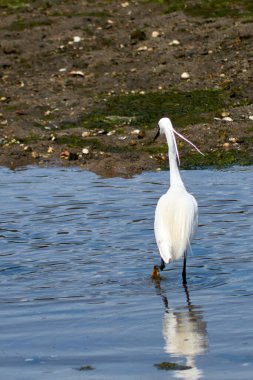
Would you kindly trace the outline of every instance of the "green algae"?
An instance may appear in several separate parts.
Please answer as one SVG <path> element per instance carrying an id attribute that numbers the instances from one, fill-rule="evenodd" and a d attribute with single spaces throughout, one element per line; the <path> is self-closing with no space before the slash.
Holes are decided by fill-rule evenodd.
<path id="1" fill-rule="evenodd" d="M 196 1 L 188 0 L 153 0 L 153 2 L 159 3 L 165 5 L 166 12 L 171 13 L 177 11 L 182 11 L 189 16 L 198 17 L 210 18 L 211 17 L 236 17 L 234 18 L 253 16 L 253 5 L 252 0 L 200 0 Z"/>
<path id="2" fill-rule="evenodd" d="M 95 369 L 93 366 L 89 365 L 84 365 L 79 368 L 77 369 L 80 371 L 90 371 Z"/>
<path id="3" fill-rule="evenodd" d="M 24 7 L 30 4 L 32 2 L 28 0 L 0 0 L 0 8 L 13 8 L 15 9 Z"/>
<path id="4" fill-rule="evenodd" d="M 154 364 L 154 366 L 160 370 L 174 370 L 179 371 L 188 370 L 192 368 L 192 367 L 186 365 L 182 365 L 177 363 L 169 362 L 160 362 L 162 363 Z"/>
<path id="5" fill-rule="evenodd" d="M 26 29 L 31 29 L 36 27 L 45 26 L 51 25 L 52 22 L 48 19 L 37 19 L 30 20 L 22 19 L 18 19 L 9 26 L 8 29 L 14 31 L 22 31 Z"/>
<path id="6" fill-rule="evenodd" d="M 143 94 L 123 94 L 110 96 L 105 99 L 99 100 L 90 113 L 83 115 L 79 125 L 89 129 L 100 128 L 108 131 L 113 128 L 128 125 L 145 129 L 154 128 L 161 117 L 166 116 L 170 116 L 177 127 L 183 127 L 192 124 L 202 123 L 208 121 L 220 113 L 222 109 L 248 103 L 241 93 L 241 90 L 236 88 L 216 89 L 212 89 L 195 90 L 186 92 L 182 92 L 175 90 L 164 92 L 150 92 Z"/>

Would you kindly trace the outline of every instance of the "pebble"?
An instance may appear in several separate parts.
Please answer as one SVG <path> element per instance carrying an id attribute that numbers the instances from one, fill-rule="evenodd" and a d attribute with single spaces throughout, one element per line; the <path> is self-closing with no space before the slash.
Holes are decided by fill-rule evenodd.
<path id="1" fill-rule="evenodd" d="M 24 146 L 23 150 L 24 149 L 25 150 L 23 151 L 32 152 L 32 148 L 29 146 Z"/>
<path id="2" fill-rule="evenodd" d="M 140 46 L 137 50 L 138 52 L 143 51 L 147 51 L 148 49 L 148 47 L 146 46 Z"/>
<path id="3" fill-rule="evenodd" d="M 78 70 L 72 70 L 70 73 L 70 75 L 75 76 L 79 76 L 84 77 L 84 73 L 82 71 Z"/>
<path id="4" fill-rule="evenodd" d="M 227 142 L 223 144 L 224 149 L 225 148 L 227 148 L 231 145 Z"/>
<path id="5" fill-rule="evenodd" d="M 137 144 L 136 140 L 130 140 L 129 145 L 132 146 L 136 146 Z"/>
<path id="6" fill-rule="evenodd" d="M 82 137 L 87 137 L 91 136 L 91 133 L 89 131 L 85 131 L 82 133 Z"/>
<path id="7" fill-rule="evenodd" d="M 141 132 L 140 131 L 139 129 L 136 129 L 130 132 L 132 135 L 137 135 Z"/>
<path id="8" fill-rule="evenodd" d="M 153 38 L 156 38 L 160 36 L 160 33 L 157 31 L 153 31 L 151 35 Z"/>
<path id="9" fill-rule="evenodd" d="M 66 150 L 62 152 L 61 151 L 60 157 L 63 159 L 69 159 L 70 155 L 70 152 Z"/>
<path id="10" fill-rule="evenodd" d="M 144 131 L 140 131 L 140 132 L 137 137 L 139 138 L 137 139 L 141 139 L 145 137 L 145 132 Z"/>
<path id="11" fill-rule="evenodd" d="M 186 72 L 183 72 L 181 75 L 181 79 L 189 79 L 190 78 L 190 74 Z"/>
<path id="12" fill-rule="evenodd" d="M 117 132 L 114 130 L 110 131 L 107 133 L 107 136 L 111 136 L 115 134 Z"/>
<path id="13" fill-rule="evenodd" d="M 129 6 L 129 2 L 123 2 L 125 3 L 121 3 L 121 7 L 126 8 Z"/>
<path id="14" fill-rule="evenodd" d="M 81 37 L 79 36 L 75 36 L 74 35 L 73 40 L 75 43 L 79 43 L 81 41 Z"/>
<path id="15" fill-rule="evenodd" d="M 224 111 L 221 113 L 221 117 L 226 117 L 230 116 L 230 113 L 226 111 Z"/>
<path id="16" fill-rule="evenodd" d="M 37 152 L 33 151 L 32 153 L 32 157 L 36 159 L 39 158 L 39 154 Z"/>
<path id="17" fill-rule="evenodd" d="M 52 153 L 54 151 L 53 147 L 49 146 L 47 152 L 48 153 Z"/>
<path id="18" fill-rule="evenodd" d="M 87 148 L 83 148 L 82 150 L 82 154 L 87 155 L 89 154 L 89 149 Z"/>
<path id="19" fill-rule="evenodd" d="M 249 119 L 253 121 L 253 116 L 249 116 Z"/>
<path id="20" fill-rule="evenodd" d="M 127 137 L 125 136 L 120 136 L 119 135 L 118 140 L 122 141 L 126 140 Z"/>
<path id="21" fill-rule="evenodd" d="M 172 46 L 176 46 L 180 45 L 180 41 L 176 40 L 178 39 L 173 39 L 170 43 L 169 41 L 169 45 Z"/>
<path id="22" fill-rule="evenodd" d="M 222 120 L 224 121 L 231 122 L 234 120 L 232 118 L 227 116 L 228 117 L 223 117 Z"/>

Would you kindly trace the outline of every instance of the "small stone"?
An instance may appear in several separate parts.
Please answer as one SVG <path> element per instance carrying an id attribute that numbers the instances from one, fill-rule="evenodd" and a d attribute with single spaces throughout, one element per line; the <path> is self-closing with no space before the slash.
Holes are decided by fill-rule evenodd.
<path id="1" fill-rule="evenodd" d="M 231 122 L 234 120 L 230 117 L 223 117 L 222 120 L 227 122 Z"/>
<path id="2" fill-rule="evenodd" d="M 253 122 L 253 116 L 249 116 L 249 120 L 252 120 Z"/>
<path id="3" fill-rule="evenodd" d="M 123 2 L 125 3 L 121 3 L 121 7 L 123 8 L 127 8 L 129 6 L 129 2 Z"/>
<path id="4" fill-rule="evenodd" d="M 61 152 L 60 157 L 63 159 L 70 160 L 68 161 L 76 160 L 78 159 L 78 155 L 75 153 L 69 152 L 68 150 L 64 150 L 66 151 Z"/>
<path id="5" fill-rule="evenodd" d="M 129 145 L 131 146 L 133 146 L 137 145 L 137 141 L 135 140 L 130 140 Z"/>
<path id="6" fill-rule="evenodd" d="M 136 129 L 130 132 L 132 135 L 137 135 L 141 132 L 140 131 L 139 129 Z"/>
<path id="7" fill-rule="evenodd" d="M 147 51 L 148 49 L 148 47 L 146 46 L 141 46 L 136 50 L 139 52 L 143 51 Z"/>
<path id="8" fill-rule="evenodd" d="M 189 79 L 190 78 L 190 74 L 186 72 L 183 72 L 181 75 L 181 79 Z"/>
<path id="9" fill-rule="evenodd" d="M 47 152 L 48 153 L 52 153 L 54 151 L 53 147 L 49 146 Z"/>
<path id="10" fill-rule="evenodd" d="M 227 147 L 228 149 L 230 145 L 229 142 L 227 142 L 223 144 L 223 147 L 227 149 Z"/>
<path id="11" fill-rule="evenodd" d="M 160 33 L 157 31 L 153 31 L 151 35 L 153 37 L 151 38 L 156 38 L 160 36 Z"/>
<path id="12" fill-rule="evenodd" d="M 145 132 L 144 131 L 140 131 L 137 137 L 139 138 L 137 139 L 143 139 L 145 136 Z"/>
<path id="13" fill-rule="evenodd" d="M 89 154 L 89 149 L 87 148 L 83 148 L 82 150 L 82 154 L 87 155 Z"/>
<path id="14" fill-rule="evenodd" d="M 178 39 L 174 39 L 170 42 L 169 43 L 170 46 L 175 46 L 180 45 L 180 41 L 176 40 Z"/>
<path id="15" fill-rule="evenodd" d="M 81 37 L 79 36 L 75 36 L 74 35 L 73 40 L 75 43 L 79 43 L 81 41 Z"/>
<path id="16" fill-rule="evenodd" d="M 29 146 L 24 146 L 23 150 L 24 148 L 24 151 L 28 152 L 32 152 L 32 148 Z"/>
<path id="17" fill-rule="evenodd" d="M 37 152 L 33 151 L 32 154 L 31 154 L 34 159 L 35 159 L 39 158 L 39 154 Z"/>
<path id="18" fill-rule="evenodd" d="M 82 133 L 82 137 L 87 137 L 91 136 L 91 133 L 89 131 L 85 131 Z"/>
<path id="19" fill-rule="evenodd" d="M 71 76 L 79 76 L 84 77 L 85 74 L 81 71 L 79 70 L 72 70 L 70 73 Z"/>
<path id="20" fill-rule="evenodd" d="M 107 136 L 111 136 L 115 134 L 117 132 L 114 130 L 110 131 L 107 133 Z"/>
<path id="21" fill-rule="evenodd" d="M 233 137 L 230 137 L 229 140 L 230 142 L 235 143 L 237 142 L 237 139 Z"/>
<path id="22" fill-rule="evenodd" d="M 61 151 L 60 157 L 63 159 L 69 159 L 70 155 L 70 152 L 66 150 L 62 152 Z"/>
<path id="23" fill-rule="evenodd" d="M 125 136 L 120 136 L 119 135 L 118 140 L 123 141 L 127 139 L 127 137 Z"/>
<path id="24" fill-rule="evenodd" d="M 221 117 L 227 117 L 231 114 L 229 112 L 225 111 L 224 110 L 221 114 Z"/>

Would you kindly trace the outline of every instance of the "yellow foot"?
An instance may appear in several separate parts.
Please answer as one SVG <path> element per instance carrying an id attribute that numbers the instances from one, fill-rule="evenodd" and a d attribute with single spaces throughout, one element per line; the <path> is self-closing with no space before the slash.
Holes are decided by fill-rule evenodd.
<path id="1" fill-rule="evenodd" d="M 154 266 L 151 277 L 152 279 L 152 280 L 156 281 L 160 281 L 160 271 L 158 266 Z"/>

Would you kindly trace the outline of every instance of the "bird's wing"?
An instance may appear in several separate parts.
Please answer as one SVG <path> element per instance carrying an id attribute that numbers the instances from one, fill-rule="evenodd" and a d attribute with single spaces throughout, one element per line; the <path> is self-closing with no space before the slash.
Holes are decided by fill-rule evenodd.
<path id="1" fill-rule="evenodd" d="M 174 260 L 180 258 L 188 248 L 190 244 L 196 229 L 198 221 L 198 207 L 195 198 L 184 189 L 170 189 L 166 194 L 162 196 L 158 202 L 155 215 L 155 234 L 158 247 L 162 258 L 167 264 L 170 260 Z"/>

